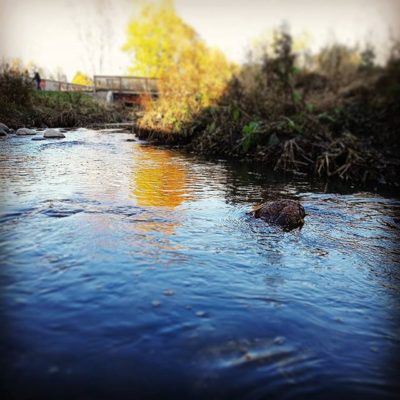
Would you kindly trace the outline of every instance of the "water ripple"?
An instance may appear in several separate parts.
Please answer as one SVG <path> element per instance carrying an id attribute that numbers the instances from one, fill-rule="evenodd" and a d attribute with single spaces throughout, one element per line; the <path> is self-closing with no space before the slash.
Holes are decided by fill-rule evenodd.
<path id="1" fill-rule="evenodd" d="M 186 398 L 254 399 L 273 398 L 392 398 L 399 390 L 396 359 L 399 351 L 399 256 L 400 200 L 366 192 L 341 194 L 327 192 L 323 184 L 280 179 L 261 167 L 232 164 L 223 160 L 212 162 L 172 150 L 126 142 L 127 134 L 79 130 L 66 132 L 66 140 L 44 143 L 14 137 L 3 141 L 0 150 L 0 254 L 1 318 L 5 327 L 0 336 L 0 345 L 5 354 L 4 375 L 8 390 L 15 398 L 40 397 L 42 387 L 50 388 L 54 398 L 91 398 L 131 398 L 149 392 L 149 398 L 164 397 L 178 387 Z M 248 213 L 255 203 L 280 197 L 300 199 L 308 215 L 303 229 L 289 232 L 252 218 Z M 88 392 L 80 388 L 82 380 L 97 382 Z"/>

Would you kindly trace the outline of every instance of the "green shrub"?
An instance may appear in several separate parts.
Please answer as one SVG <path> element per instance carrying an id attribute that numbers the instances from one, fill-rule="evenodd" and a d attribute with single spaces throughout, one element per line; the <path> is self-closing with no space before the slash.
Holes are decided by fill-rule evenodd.
<path id="1" fill-rule="evenodd" d="M 251 121 L 251 122 L 243 126 L 242 132 L 243 136 L 242 143 L 243 150 L 246 152 L 250 150 L 256 146 L 259 139 L 259 136 L 261 132 L 261 126 L 260 122 L 256 121 Z"/>

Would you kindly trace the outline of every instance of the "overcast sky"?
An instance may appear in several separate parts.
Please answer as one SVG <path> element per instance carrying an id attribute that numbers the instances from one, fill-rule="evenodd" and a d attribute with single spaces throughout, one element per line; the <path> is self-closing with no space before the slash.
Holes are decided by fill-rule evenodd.
<path id="1" fill-rule="evenodd" d="M 386 53 L 389 34 L 400 38 L 400 0 L 204 0 L 175 0 L 177 13 L 188 23 L 193 26 L 208 44 L 219 47 L 233 61 L 241 62 L 245 60 L 246 49 L 253 39 L 258 37 L 271 28 L 279 26 L 283 21 L 289 23 L 292 33 L 308 32 L 311 36 L 310 45 L 314 50 L 328 42 L 335 40 L 349 44 L 363 44 L 368 40 L 376 44 L 380 56 Z M 137 10 L 139 1 L 127 0 L 0 0 L 0 56 L 7 59 L 18 57 L 25 63 L 32 61 L 52 72 L 62 68 L 70 80 L 78 69 L 88 73 L 125 74 L 129 63 L 129 57 L 120 50 L 124 42 L 127 24 Z"/>

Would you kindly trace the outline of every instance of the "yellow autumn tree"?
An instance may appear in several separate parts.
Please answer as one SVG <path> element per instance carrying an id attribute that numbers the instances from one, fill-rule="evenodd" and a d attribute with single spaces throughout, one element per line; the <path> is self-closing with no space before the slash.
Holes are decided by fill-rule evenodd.
<path id="1" fill-rule="evenodd" d="M 72 81 L 73 84 L 84 85 L 88 86 L 92 86 L 93 85 L 93 81 L 85 74 L 79 71 L 77 71 Z"/>
<path id="2" fill-rule="evenodd" d="M 172 1 L 168 0 L 164 0 L 159 3 L 149 3 L 144 5 L 139 13 L 130 23 L 128 27 L 128 37 L 123 49 L 133 56 L 133 64 L 128 71 L 135 75 L 149 77 L 160 77 L 175 64 L 180 62 L 185 51 L 193 45 L 200 41 L 195 31 L 188 25 L 176 14 Z"/>
<path id="3" fill-rule="evenodd" d="M 128 27 L 128 37 L 123 49 L 132 56 L 132 65 L 128 71 L 133 75 L 159 78 L 160 99 L 155 102 L 147 102 L 146 113 L 141 122 L 147 127 L 170 131 L 178 131 L 184 122 L 190 119 L 192 115 L 217 100 L 222 94 L 227 82 L 232 75 L 234 67 L 219 50 L 210 48 L 199 36 L 194 29 L 187 24 L 178 16 L 171 0 L 164 0 L 157 3 L 149 3 L 144 5 L 139 13 L 130 23 Z"/>

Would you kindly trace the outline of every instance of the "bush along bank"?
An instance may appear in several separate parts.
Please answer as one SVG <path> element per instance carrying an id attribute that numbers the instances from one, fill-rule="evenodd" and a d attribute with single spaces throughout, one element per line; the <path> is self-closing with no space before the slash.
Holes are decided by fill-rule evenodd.
<path id="1" fill-rule="evenodd" d="M 276 36 L 272 54 L 262 56 L 261 62 L 245 64 L 233 77 L 228 84 L 224 94 L 217 102 L 210 106 L 174 122 L 175 129 L 165 129 L 165 117 L 155 102 L 136 127 L 139 137 L 161 144 L 180 146 L 199 153 L 261 162 L 275 171 L 314 176 L 329 179 L 336 179 L 363 185 L 399 186 L 400 176 L 398 155 L 400 148 L 400 67 L 399 48 L 394 48 L 386 67 L 374 67 L 370 48 L 361 53 L 339 45 L 332 46 L 321 51 L 313 69 L 298 68 L 290 35 L 281 32 Z"/>
<path id="2" fill-rule="evenodd" d="M 94 123 L 112 123 L 121 122 L 127 118 L 126 112 L 123 108 L 106 106 L 99 103 L 88 94 L 73 92 L 50 92 L 33 90 L 31 78 L 18 71 L 12 71 L 4 67 L 0 70 L 0 121 L 12 128 L 16 129 L 23 126 L 38 127 L 68 127 L 87 126 Z"/>

